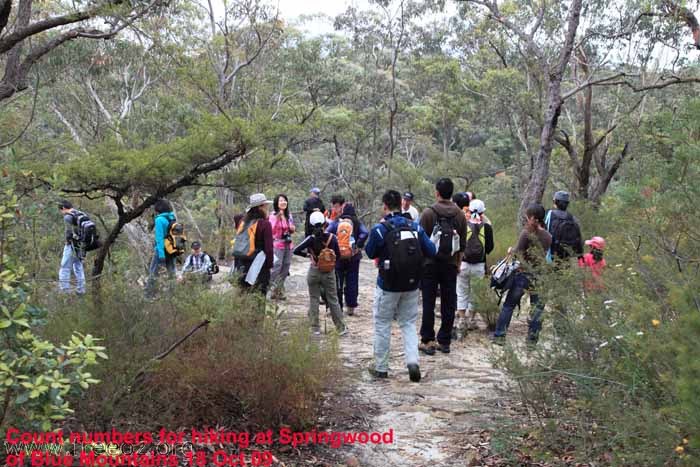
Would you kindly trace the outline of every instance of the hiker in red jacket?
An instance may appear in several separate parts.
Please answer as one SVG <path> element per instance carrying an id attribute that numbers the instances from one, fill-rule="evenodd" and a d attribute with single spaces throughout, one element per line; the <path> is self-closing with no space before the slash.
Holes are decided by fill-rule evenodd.
<path id="1" fill-rule="evenodd" d="M 605 259 L 603 257 L 603 253 L 606 243 L 603 237 L 595 236 L 590 239 L 585 241 L 585 244 L 590 247 L 590 252 L 579 258 L 578 263 L 580 267 L 590 270 L 591 277 L 584 280 L 584 288 L 586 291 L 599 290 L 604 290 L 605 286 L 602 279 L 602 272 L 606 265 Z"/>

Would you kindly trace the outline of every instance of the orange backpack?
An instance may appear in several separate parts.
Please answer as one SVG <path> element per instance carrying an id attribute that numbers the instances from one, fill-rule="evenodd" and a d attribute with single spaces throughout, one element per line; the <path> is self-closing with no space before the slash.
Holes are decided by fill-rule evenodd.
<path id="1" fill-rule="evenodd" d="M 340 259 L 350 259 L 353 255 L 353 246 L 351 240 L 353 233 L 353 224 L 351 219 L 343 218 L 345 219 L 341 219 L 337 227 L 337 235 L 340 254 Z"/>
<path id="2" fill-rule="evenodd" d="M 329 245 L 334 235 L 330 234 L 324 248 L 320 252 L 316 261 L 316 265 L 320 272 L 326 273 L 331 272 L 335 269 L 336 257 L 335 253 L 333 249 L 329 248 Z"/>

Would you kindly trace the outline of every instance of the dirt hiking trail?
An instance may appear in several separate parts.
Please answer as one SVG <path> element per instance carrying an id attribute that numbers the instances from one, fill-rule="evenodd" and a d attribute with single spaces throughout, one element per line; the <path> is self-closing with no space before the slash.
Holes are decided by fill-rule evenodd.
<path id="1" fill-rule="evenodd" d="M 388 380 L 374 380 L 366 370 L 373 362 L 373 333 L 372 308 L 376 279 L 376 269 L 371 261 L 363 259 L 360 273 L 359 306 L 354 316 L 343 316 L 350 332 L 339 340 L 342 361 L 348 376 L 341 384 L 353 384 L 348 390 L 358 407 L 348 407 L 332 401 L 327 405 L 330 411 L 345 411 L 346 415 L 359 419 L 366 430 L 381 431 L 394 430 L 394 444 L 359 446 L 342 450 L 349 460 L 345 465 L 378 466 L 464 466 L 472 464 L 477 453 L 479 441 L 478 431 L 493 426 L 507 382 L 504 373 L 494 367 L 490 360 L 493 351 L 483 322 L 479 322 L 480 330 L 472 332 L 462 341 L 453 341 L 450 354 L 437 353 L 433 356 L 420 355 L 421 383 L 410 383 L 404 358 L 402 333 L 394 323 L 392 330 L 390 370 Z M 307 316 L 308 294 L 306 279 L 308 260 L 295 257 L 286 284 L 287 300 L 280 303 L 289 319 L 303 319 Z M 334 327 L 328 314 L 324 322 L 329 333 Z M 336 431 L 356 431 L 353 427 L 334 426 Z M 321 306 L 321 325 L 323 331 L 325 307 Z M 522 323 L 514 323 L 511 328 L 516 334 Z M 436 331 L 440 321 L 436 318 Z"/>

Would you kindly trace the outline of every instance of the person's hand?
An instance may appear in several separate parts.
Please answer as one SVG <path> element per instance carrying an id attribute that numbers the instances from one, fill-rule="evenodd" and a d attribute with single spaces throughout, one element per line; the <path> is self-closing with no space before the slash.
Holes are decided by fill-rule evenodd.
<path id="1" fill-rule="evenodd" d="M 507 251 L 507 255 L 508 253 L 509 255 L 513 253 L 513 247 L 509 247 Z"/>
<path id="2" fill-rule="evenodd" d="M 294 233 L 296 230 L 296 226 L 293 224 L 292 223 L 289 227 L 289 229 L 290 233 Z"/>

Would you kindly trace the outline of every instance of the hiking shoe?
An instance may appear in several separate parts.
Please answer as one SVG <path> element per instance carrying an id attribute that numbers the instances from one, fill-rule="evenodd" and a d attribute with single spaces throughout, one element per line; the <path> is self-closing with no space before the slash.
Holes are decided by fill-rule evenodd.
<path id="1" fill-rule="evenodd" d="M 435 355 L 435 341 L 431 341 L 426 343 L 421 342 L 419 345 L 419 350 L 427 355 Z"/>
<path id="2" fill-rule="evenodd" d="M 320 330 L 318 329 L 312 329 L 312 331 L 313 335 L 318 336 L 321 334 Z"/>
<path id="3" fill-rule="evenodd" d="M 368 370 L 369 374 L 373 377 L 377 379 L 384 379 L 388 378 L 388 372 L 382 371 L 377 371 L 375 368 L 371 367 Z"/>
<path id="4" fill-rule="evenodd" d="M 346 312 L 347 316 L 353 316 L 355 313 L 355 307 L 348 307 Z"/>
<path id="5" fill-rule="evenodd" d="M 491 343 L 495 345 L 504 346 L 506 342 L 506 340 L 505 336 L 492 336 L 491 339 Z"/>
<path id="6" fill-rule="evenodd" d="M 338 332 L 338 336 L 342 336 L 341 337 L 346 335 L 350 332 L 349 331 L 347 327 L 347 326 L 342 330 Z"/>
<path id="7" fill-rule="evenodd" d="M 409 374 L 410 381 L 415 382 L 419 382 L 421 379 L 421 375 L 420 371 L 419 366 L 418 364 L 408 364 L 407 366 Z"/>
<path id="8" fill-rule="evenodd" d="M 447 344 L 440 344 L 438 343 L 436 347 L 438 348 L 436 349 L 443 353 L 448 354 L 450 353 L 450 346 Z"/>

